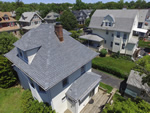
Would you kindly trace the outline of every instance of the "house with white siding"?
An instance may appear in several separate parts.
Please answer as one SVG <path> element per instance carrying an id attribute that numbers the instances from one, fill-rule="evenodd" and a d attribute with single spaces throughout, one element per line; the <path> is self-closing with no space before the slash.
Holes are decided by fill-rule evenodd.
<path id="1" fill-rule="evenodd" d="M 17 73 L 21 84 L 24 89 L 30 89 L 32 93 L 33 98 L 41 102 L 46 102 L 58 113 L 63 113 L 67 110 L 73 113 L 80 113 L 80 112 L 88 102 L 94 94 L 95 95 L 98 91 L 98 87 L 101 80 L 101 76 L 91 72 L 91 60 L 99 54 L 92 50 L 81 44 L 77 41 L 70 37 L 70 33 L 62 28 L 62 25 L 58 24 L 55 25 L 51 24 L 42 24 L 36 28 L 31 30 L 23 35 L 21 39 L 14 43 L 14 49 L 4 55 L 13 63 L 13 66 Z"/>
<path id="2" fill-rule="evenodd" d="M 29 31 L 30 29 L 38 27 L 41 23 L 42 23 L 43 19 L 38 13 L 34 12 L 24 12 L 21 16 L 19 20 L 20 25 L 23 30 L 25 31 Z"/>
<path id="3" fill-rule="evenodd" d="M 79 38 L 81 38 L 89 40 L 91 45 L 99 50 L 100 50 L 103 48 L 113 52 L 118 52 L 118 51 L 122 54 L 133 55 L 136 50 L 138 46 L 138 41 L 139 35 L 142 36 L 143 36 L 147 33 L 147 29 L 145 29 L 142 26 L 145 20 L 148 10 L 138 11 L 140 10 L 129 10 L 125 9 L 119 10 L 109 10 L 105 9 L 107 10 L 96 10 L 91 19 L 91 21 L 89 27 L 90 28 L 92 29 L 92 36 L 93 38 L 89 37 L 89 35 L 84 35 Z M 140 28 L 139 29 L 139 25 L 142 21 L 143 22 Z M 145 14 L 145 18 L 144 16 Z"/>

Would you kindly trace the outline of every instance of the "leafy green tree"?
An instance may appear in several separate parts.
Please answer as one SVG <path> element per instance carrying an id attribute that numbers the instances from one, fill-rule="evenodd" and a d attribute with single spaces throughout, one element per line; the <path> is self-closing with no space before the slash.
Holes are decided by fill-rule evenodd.
<path id="1" fill-rule="evenodd" d="M 72 30 L 77 27 L 77 21 L 75 17 L 72 12 L 68 11 L 70 10 L 67 11 L 68 10 L 64 11 L 60 18 L 60 22 L 62 23 L 64 29 L 65 28 L 67 30 Z"/>
<path id="2" fill-rule="evenodd" d="M 8 60 L 6 59 L 8 58 L 3 57 L 5 56 L 0 55 L 0 87 L 3 88 L 7 88 L 15 84 L 17 80 L 16 74 L 11 65 L 13 64 Z"/>
<path id="3" fill-rule="evenodd" d="M 2 32 L 4 33 L 0 33 L 0 54 L 4 54 L 8 52 L 14 47 L 13 44 L 15 42 L 18 40 L 13 34 L 10 34 L 6 32 Z"/>
<path id="4" fill-rule="evenodd" d="M 88 27 L 90 23 L 90 20 L 92 19 L 88 18 L 85 20 L 85 26 Z"/>
<path id="5" fill-rule="evenodd" d="M 143 84 L 146 83 L 150 86 L 150 56 L 148 55 L 146 56 L 145 56 L 137 61 L 136 62 L 136 67 L 135 65 L 134 70 L 136 70 L 137 71 L 141 73 L 139 74 L 143 74 L 147 75 L 142 78 L 142 82 Z"/>
<path id="6" fill-rule="evenodd" d="M 56 111 L 52 110 L 51 106 L 50 106 L 47 104 L 45 104 L 42 102 L 39 103 L 38 101 L 33 99 L 31 92 L 28 90 L 27 90 L 23 92 L 21 100 L 22 104 L 21 104 L 23 111 L 23 113 L 56 113 L 54 112 Z"/>
<path id="7" fill-rule="evenodd" d="M 76 39 L 77 38 L 80 36 L 80 33 L 76 32 L 78 31 L 73 30 L 69 31 L 72 33 L 71 36 L 72 37 Z"/>

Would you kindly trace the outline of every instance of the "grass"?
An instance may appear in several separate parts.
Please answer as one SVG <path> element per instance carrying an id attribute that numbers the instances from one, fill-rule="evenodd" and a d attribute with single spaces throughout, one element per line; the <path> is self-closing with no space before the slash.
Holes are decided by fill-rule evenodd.
<path id="1" fill-rule="evenodd" d="M 94 58 L 92 62 L 94 65 L 101 66 L 110 67 L 114 68 L 127 75 L 128 75 L 130 71 L 135 65 L 135 63 L 131 61 L 119 58 L 115 58 L 117 59 L 110 57 L 97 57 L 95 58 Z M 112 73 L 109 74 L 112 74 L 118 77 L 119 76 Z M 101 70 L 104 71 L 106 70 Z"/>
<path id="2" fill-rule="evenodd" d="M 107 93 L 110 93 L 112 91 L 113 87 L 110 86 L 101 82 L 100 83 L 100 87 L 105 88 L 103 89 L 107 89 Z"/>
<path id="3" fill-rule="evenodd" d="M 139 40 L 138 46 L 141 47 L 146 48 L 150 48 L 150 42 L 146 42 L 142 40 Z"/>
<path id="4" fill-rule="evenodd" d="M 0 88 L 0 113 L 22 113 L 21 106 L 21 96 L 23 92 L 23 91 L 20 86 L 16 86 L 18 87 L 13 87 L 6 89 L 4 89 Z"/>

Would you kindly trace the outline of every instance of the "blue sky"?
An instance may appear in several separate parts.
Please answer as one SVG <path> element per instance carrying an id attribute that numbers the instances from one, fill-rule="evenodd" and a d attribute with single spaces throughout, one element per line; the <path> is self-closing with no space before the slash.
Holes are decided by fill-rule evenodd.
<path id="1" fill-rule="evenodd" d="M 63 2 L 75 3 L 76 0 L 21 0 L 25 3 L 41 3 L 39 2 L 48 3 L 65 3 Z M 82 0 L 82 2 L 89 3 L 94 3 L 100 1 L 102 1 L 104 3 L 112 1 L 115 1 L 116 2 L 120 0 Z M 17 0 L 0 0 L 1 1 L 14 2 Z M 129 1 L 127 2 L 133 1 L 137 1 L 135 0 L 123 0 L 125 1 Z M 146 0 L 144 1 L 150 2 L 150 0 Z"/>

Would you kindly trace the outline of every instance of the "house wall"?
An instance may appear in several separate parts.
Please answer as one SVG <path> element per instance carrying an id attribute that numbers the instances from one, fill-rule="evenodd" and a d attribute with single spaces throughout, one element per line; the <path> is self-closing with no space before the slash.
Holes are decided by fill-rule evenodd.
<path id="1" fill-rule="evenodd" d="M 45 92 L 39 90 L 39 88 L 38 84 L 37 84 L 33 81 L 29 78 L 28 78 L 26 74 L 16 67 L 15 69 L 18 74 L 18 76 L 22 86 L 26 89 L 30 89 L 32 93 L 32 96 L 40 102 L 45 102 L 49 103 L 52 107 L 52 108 L 56 110 L 56 112 L 61 113 L 63 113 L 67 108 L 68 110 L 68 108 L 72 111 L 74 112 L 75 110 L 75 108 L 71 108 L 70 106 L 70 108 L 67 106 L 69 105 L 67 100 L 66 98 L 63 102 L 62 100 L 66 95 L 66 93 L 72 84 L 76 79 L 82 75 L 81 73 L 81 69 L 79 69 L 72 74 L 68 77 L 69 83 L 66 87 L 63 88 L 62 83 L 62 81 L 57 84 L 53 87 L 47 91 L 43 91 Z M 85 65 L 85 72 L 89 71 L 90 73 L 91 69 L 91 61 L 89 62 Z M 32 81 L 32 82 L 34 86 L 35 87 L 32 87 L 31 82 Z"/>
<path id="2" fill-rule="evenodd" d="M 42 22 L 42 20 L 36 13 L 31 20 L 31 24 L 30 22 L 31 25 L 41 24 Z"/>
<path id="3" fill-rule="evenodd" d="M 131 89 L 130 90 L 137 93 L 137 96 L 140 96 L 141 90 L 135 87 L 128 84 L 127 85 L 127 89 Z"/>
<path id="4" fill-rule="evenodd" d="M 72 74 L 68 77 L 69 83 L 65 88 L 63 88 L 62 83 L 62 81 L 60 82 L 56 85 L 50 89 L 50 93 L 51 93 L 52 100 L 51 104 L 53 105 L 53 109 L 57 110 L 56 111 L 56 112 L 61 113 L 63 113 L 67 108 L 68 110 L 68 107 L 69 103 L 68 103 L 66 98 L 66 101 L 62 101 L 62 97 L 63 99 L 66 95 L 66 93 L 74 81 L 81 76 L 81 69 L 78 69 L 77 71 Z M 85 72 L 90 71 L 91 71 L 91 61 L 85 65 Z M 69 110 L 70 108 L 70 111 L 74 111 L 75 110 L 73 106 L 72 109 L 70 106 Z"/>

